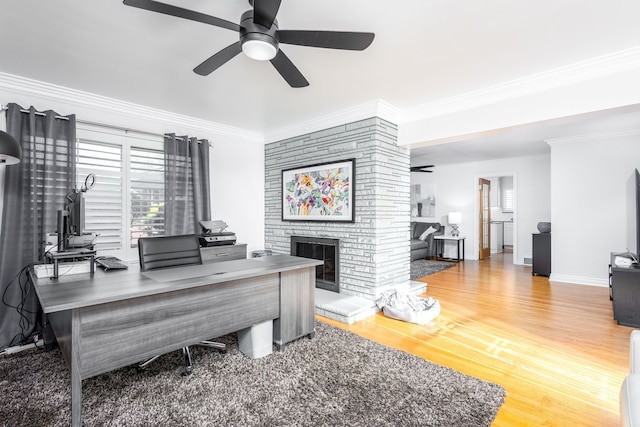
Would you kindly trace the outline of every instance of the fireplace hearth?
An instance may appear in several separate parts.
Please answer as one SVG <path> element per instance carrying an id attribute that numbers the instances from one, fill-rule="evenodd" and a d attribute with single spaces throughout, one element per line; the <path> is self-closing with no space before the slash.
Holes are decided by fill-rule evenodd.
<path id="1" fill-rule="evenodd" d="M 339 239 L 335 239 L 305 236 L 291 236 L 291 255 L 296 256 L 310 258 L 324 261 L 324 265 L 316 266 L 316 287 L 319 288 L 339 293 Z"/>

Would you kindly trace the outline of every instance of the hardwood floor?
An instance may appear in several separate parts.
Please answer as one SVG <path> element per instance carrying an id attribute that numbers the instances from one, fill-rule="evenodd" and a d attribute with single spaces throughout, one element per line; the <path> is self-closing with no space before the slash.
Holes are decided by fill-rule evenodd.
<path id="1" fill-rule="evenodd" d="M 501 253 L 483 261 L 467 261 L 423 279 L 428 284 L 426 295 L 441 301 L 441 313 L 431 324 L 422 326 L 386 318 L 380 313 L 350 326 L 319 316 L 319 320 L 351 331 L 374 341 L 412 353 L 431 361 L 479 378 L 502 385 L 506 389 L 507 397 L 494 422 L 493 426 L 619 426 L 619 389 L 628 369 L 629 335 L 633 328 L 616 325 L 612 315 L 612 306 L 607 288 L 551 282 L 545 277 L 532 277 L 530 267 L 512 265 Z M 602 268 L 607 268 L 605 259 Z"/>

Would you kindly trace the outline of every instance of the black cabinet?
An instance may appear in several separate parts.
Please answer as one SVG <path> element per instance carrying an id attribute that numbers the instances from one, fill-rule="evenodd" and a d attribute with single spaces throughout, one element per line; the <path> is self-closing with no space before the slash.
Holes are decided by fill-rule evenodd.
<path id="1" fill-rule="evenodd" d="M 551 233 L 536 233 L 532 234 L 533 240 L 533 264 L 532 275 L 550 276 L 551 270 Z"/>
<path id="2" fill-rule="evenodd" d="M 618 324 L 626 326 L 636 327 L 640 327 L 640 268 L 624 267 L 616 267 L 612 260 L 610 267 L 610 284 L 611 298 L 613 301 L 613 315 Z"/>

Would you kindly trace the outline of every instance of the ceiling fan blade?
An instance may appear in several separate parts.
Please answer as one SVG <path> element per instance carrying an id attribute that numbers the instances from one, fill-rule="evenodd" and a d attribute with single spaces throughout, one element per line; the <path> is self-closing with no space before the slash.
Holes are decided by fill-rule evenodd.
<path id="1" fill-rule="evenodd" d="M 253 0 L 252 2 L 254 9 L 254 23 L 261 25 L 268 29 L 272 26 L 280 6 L 282 0 Z"/>
<path id="2" fill-rule="evenodd" d="M 206 60 L 196 67 L 195 67 L 193 71 L 198 74 L 204 76 L 208 75 L 240 53 L 242 49 L 239 41 L 218 52 Z"/>
<path id="3" fill-rule="evenodd" d="M 420 172 L 431 173 L 434 171 L 430 170 L 427 170 L 427 168 L 431 168 L 436 166 L 434 165 L 428 165 L 424 166 L 416 166 L 410 167 L 410 171 L 413 172 Z"/>
<path id="4" fill-rule="evenodd" d="M 297 88 L 305 87 L 309 85 L 309 83 L 301 73 L 284 53 L 280 49 L 276 56 L 272 59 L 270 61 L 276 69 L 292 88 Z"/>
<path id="5" fill-rule="evenodd" d="M 371 44 L 375 36 L 373 33 L 351 32 L 329 31 L 286 30 L 278 30 L 278 34 L 280 43 L 314 47 L 328 48 L 350 50 L 364 50 Z"/>
<path id="6" fill-rule="evenodd" d="M 122 2 L 126 5 L 163 14 L 186 19 L 211 25 L 232 30 L 238 32 L 240 31 L 240 27 L 238 24 L 215 17 L 190 10 L 159 2 L 151 0 L 125 0 Z"/>

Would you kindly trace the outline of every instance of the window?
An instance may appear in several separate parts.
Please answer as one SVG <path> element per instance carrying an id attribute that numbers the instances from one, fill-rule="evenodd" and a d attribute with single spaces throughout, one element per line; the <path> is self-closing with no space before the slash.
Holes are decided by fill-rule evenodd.
<path id="1" fill-rule="evenodd" d="M 97 233 L 96 246 L 99 255 L 112 255 L 124 260 L 137 259 L 137 239 L 140 237 L 164 235 L 164 168 L 163 141 L 162 137 L 136 134 L 122 130 L 101 128 L 78 124 L 77 186 L 81 188 L 87 175 L 93 172 L 96 176 L 95 186 L 85 194 L 85 232 Z"/>
<path id="2" fill-rule="evenodd" d="M 92 232 L 98 234 L 97 250 L 121 250 L 123 238 L 123 208 L 122 201 L 123 197 L 122 160 L 122 147 L 118 145 L 107 144 L 85 139 L 79 139 L 78 143 L 77 170 L 77 187 L 81 186 L 86 176 L 93 172 L 96 176 L 95 186 L 85 193 L 85 232 Z"/>
<path id="3" fill-rule="evenodd" d="M 130 184 L 131 224 L 131 234 L 130 243 L 132 248 L 137 246 L 137 239 L 141 237 L 160 236 L 164 235 L 164 155 L 162 151 L 131 147 L 130 152 Z"/>
<path id="4" fill-rule="evenodd" d="M 515 211 L 514 210 L 514 193 L 513 189 L 503 189 L 502 192 L 502 211 L 507 213 Z"/>
<path id="5" fill-rule="evenodd" d="M 513 176 L 503 176 L 499 178 L 501 192 L 500 196 L 501 200 L 502 212 L 507 213 L 513 213 L 514 209 L 514 180 Z"/>

